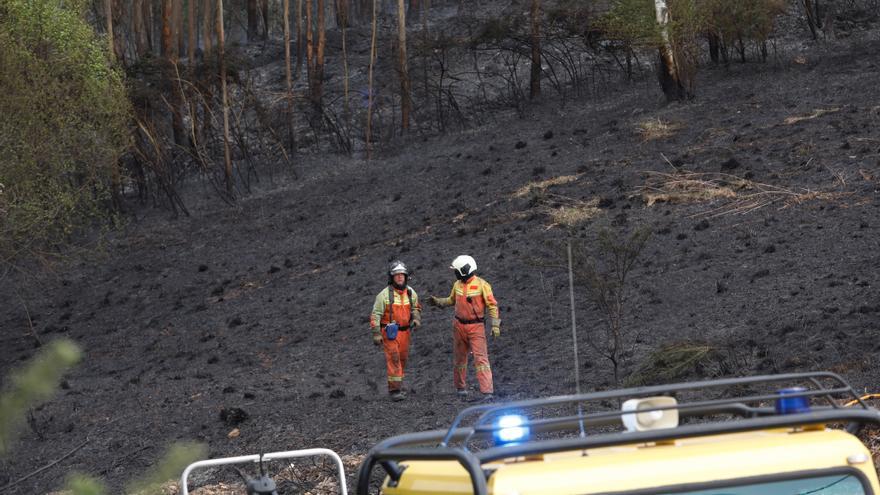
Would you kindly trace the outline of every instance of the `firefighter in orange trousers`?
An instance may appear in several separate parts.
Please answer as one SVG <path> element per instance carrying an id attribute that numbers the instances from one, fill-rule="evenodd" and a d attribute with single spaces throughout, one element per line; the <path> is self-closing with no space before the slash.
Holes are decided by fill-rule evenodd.
<path id="1" fill-rule="evenodd" d="M 416 292 L 407 285 L 409 272 L 403 262 L 396 260 L 390 264 L 388 272 L 388 286 L 377 295 L 373 307 L 370 320 L 373 343 L 377 346 L 382 346 L 385 353 L 389 394 L 393 400 L 398 401 L 404 398 L 403 384 L 404 372 L 408 358 L 409 346 L 411 335 L 420 325 L 421 317 L 421 306 Z"/>
<path id="2" fill-rule="evenodd" d="M 466 382 L 468 354 L 473 353 L 476 376 L 480 391 L 487 400 L 493 397 L 493 379 L 488 355 L 486 335 L 484 323 L 486 311 L 491 319 L 492 338 L 500 337 L 500 322 L 498 305 L 494 297 L 490 284 L 476 275 L 477 266 L 475 261 L 471 256 L 463 255 L 454 259 L 450 267 L 454 272 L 457 279 L 454 283 L 449 297 L 443 298 L 431 296 L 429 305 L 442 307 L 455 305 L 453 325 L 454 365 L 454 385 L 459 396 L 463 398 L 467 397 Z"/>

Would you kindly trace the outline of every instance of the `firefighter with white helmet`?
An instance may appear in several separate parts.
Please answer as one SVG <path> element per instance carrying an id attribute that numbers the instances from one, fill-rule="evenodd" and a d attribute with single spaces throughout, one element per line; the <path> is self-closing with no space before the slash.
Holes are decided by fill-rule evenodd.
<path id="1" fill-rule="evenodd" d="M 370 320 L 373 343 L 377 346 L 382 346 L 385 353 L 389 394 L 393 400 L 398 401 L 404 398 L 403 384 L 404 372 L 408 356 L 411 333 L 421 325 L 421 306 L 416 292 L 407 284 L 409 272 L 403 261 L 395 260 L 388 267 L 388 284 L 375 298 Z"/>
<path id="2" fill-rule="evenodd" d="M 449 296 L 444 298 L 432 296 L 428 302 L 433 306 L 445 307 L 454 305 L 455 309 L 453 324 L 454 366 L 454 384 L 459 396 L 467 397 L 466 382 L 468 354 L 473 353 L 475 370 L 480 392 L 487 398 L 491 398 L 494 391 L 492 374 L 488 354 L 485 327 L 486 312 L 490 319 L 493 338 L 500 337 L 500 320 L 498 306 L 490 284 L 476 275 L 477 265 L 472 256 L 462 255 L 455 258 L 450 267 L 454 271 L 456 279 Z"/>

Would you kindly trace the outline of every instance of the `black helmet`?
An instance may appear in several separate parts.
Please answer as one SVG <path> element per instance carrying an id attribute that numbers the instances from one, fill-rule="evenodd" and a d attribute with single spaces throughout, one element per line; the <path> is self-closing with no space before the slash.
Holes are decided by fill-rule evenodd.
<path id="1" fill-rule="evenodd" d="M 389 281 L 389 285 L 395 285 L 398 289 L 402 289 L 406 287 L 406 283 L 408 279 L 409 272 L 406 266 L 401 260 L 396 260 L 390 263 L 388 271 Z M 401 274 L 401 273 L 405 275 L 405 281 L 403 287 L 397 287 L 393 279 L 395 274 Z"/>

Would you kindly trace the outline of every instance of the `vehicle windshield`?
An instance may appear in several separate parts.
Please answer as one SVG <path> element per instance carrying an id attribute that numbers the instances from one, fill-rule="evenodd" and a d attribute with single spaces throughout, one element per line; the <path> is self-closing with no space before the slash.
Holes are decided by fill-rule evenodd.
<path id="1" fill-rule="evenodd" d="M 851 474 L 836 474 L 834 475 L 786 480 L 761 482 L 739 485 L 700 489 L 691 491 L 658 492 L 658 495 L 806 495 L 865 495 L 866 492 L 859 478 Z"/>

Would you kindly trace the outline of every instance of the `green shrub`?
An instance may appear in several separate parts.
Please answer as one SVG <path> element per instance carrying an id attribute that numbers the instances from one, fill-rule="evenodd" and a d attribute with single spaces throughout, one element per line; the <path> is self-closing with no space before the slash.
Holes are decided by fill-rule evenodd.
<path id="1" fill-rule="evenodd" d="M 83 18 L 86 1 L 34 0 L 0 0 L 0 150 L 0 250 L 0 265 L 14 260 L 18 255 L 39 253 L 65 242 L 79 229 L 111 218 L 110 195 L 118 157 L 128 144 L 128 124 L 129 108 L 121 75 L 109 62 L 106 46 Z"/>
<path id="2" fill-rule="evenodd" d="M 654 48 L 660 45 L 661 39 L 655 13 L 653 0 L 614 0 L 609 10 L 598 20 L 598 26 L 609 39 L 622 42 L 629 47 L 638 48 Z"/>
<path id="3" fill-rule="evenodd" d="M 745 42 L 764 43 L 772 32 L 775 18 L 785 12 L 788 4 L 783 0 L 741 0 L 734 2 L 723 0 L 705 0 L 700 4 L 707 22 L 707 30 L 721 41 L 726 48 L 736 47 L 741 53 L 741 57 L 745 57 Z"/>
<path id="4" fill-rule="evenodd" d="M 55 393 L 64 374 L 81 359 L 81 350 L 70 340 L 58 340 L 50 343 L 27 365 L 10 375 L 4 391 L 0 396 L 0 455 L 8 452 L 10 443 L 15 439 L 17 431 L 23 423 L 27 410 L 49 399 Z"/>
<path id="5" fill-rule="evenodd" d="M 646 361 L 632 374 L 624 380 L 624 385 L 628 387 L 642 386 L 669 383 L 683 379 L 704 367 L 709 366 L 713 360 L 717 360 L 717 350 L 705 343 L 679 342 L 666 345 L 652 352 Z"/>
<path id="6" fill-rule="evenodd" d="M 41 349 L 31 361 L 20 369 L 12 372 L 6 380 L 4 389 L 0 396 L 0 456 L 9 453 L 10 447 L 25 419 L 28 410 L 50 399 L 56 392 L 64 374 L 80 361 L 83 352 L 73 341 L 61 339 L 51 342 Z M 141 495 L 160 494 L 162 484 L 177 477 L 187 465 L 205 456 L 208 451 L 204 445 L 196 443 L 179 442 L 172 445 L 151 470 L 138 479 L 130 483 L 125 493 Z M 101 481 L 88 476 L 74 473 L 69 476 L 67 482 L 67 491 L 73 495 L 102 495 L 108 492 Z"/>

